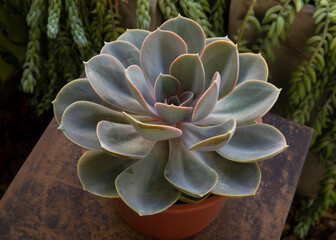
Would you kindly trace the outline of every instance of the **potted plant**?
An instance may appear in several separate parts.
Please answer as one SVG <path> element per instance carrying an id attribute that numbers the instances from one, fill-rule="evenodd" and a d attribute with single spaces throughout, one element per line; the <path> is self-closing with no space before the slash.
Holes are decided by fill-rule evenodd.
<path id="1" fill-rule="evenodd" d="M 58 94 L 53 104 L 56 119 L 60 124 L 59 129 L 72 141 L 78 145 L 89 150 L 78 160 L 78 176 L 85 190 L 102 197 L 119 198 L 134 212 L 142 216 L 157 214 L 163 212 L 179 200 L 187 202 L 198 202 L 212 195 L 231 197 L 251 196 L 256 193 L 261 177 L 260 170 L 256 162 L 272 157 L 287 148 L 284 136 L 273 126 L 256 123 L 272 107 L 278 97 L 280 90 L 266 81 L 268 74 L 267 64 L 260 54 L 239 54 L 236 46 L 227 37 L 206 39 L 202 28 L 192 20 L 179 16 L 165 22 L 156 30 L 152 32 L 144 30 L 128 30 L 114 42 L 106 43 L 99 54 L 85 63 L 86 78 L 75 80 L 66 85 Z"/>

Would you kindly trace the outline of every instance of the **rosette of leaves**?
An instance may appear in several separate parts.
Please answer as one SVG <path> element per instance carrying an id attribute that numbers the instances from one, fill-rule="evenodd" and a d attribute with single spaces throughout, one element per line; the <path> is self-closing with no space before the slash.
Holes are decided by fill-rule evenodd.
<path id="1" fill-rule="evenodd" d="M 280 90 L 271 84 L 266 82 L 268 71 L 265 61 L 259 54 L 239 54 L 236 45 L 226 38 L 214 38 L 206 39 L 202 28 L 193 20 L 179 16 L 165 22 L 155 31 L 151 32 L 144 30 L 128 30 L 115 41 L 105 44 L 100 53 L 85 63 L 86 78 L 75 80 L 66 85 L 58 94 L 54 102 L 55 117 L 60 124 L 59 128 L 71 141 L 89 150 L 78 161 L 78 175 L 84 189 L 98 196 L 114 198 L 119 196 L 131 208 L 141 215 L 149 215 L 163 211 L 180 199 L 189 202 L 197 202 L 212 194 L 233 197 L 255 195 L 261 179 L 260 170 L 256 162 L 272 157 L 287 148 L 284 136 L 273 126 L 256 123 L 273 105 L 278 97 Z"/>

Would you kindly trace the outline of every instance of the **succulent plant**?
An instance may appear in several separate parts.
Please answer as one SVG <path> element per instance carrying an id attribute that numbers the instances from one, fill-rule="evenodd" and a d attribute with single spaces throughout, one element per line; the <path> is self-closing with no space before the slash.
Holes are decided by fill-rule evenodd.
<path id="1" fill-rule="evenodd" d="M 144 30 L 128 30 L 114 42 L 106 43 L 99 54 L 85 63 L 86 78 L 75 80 L 63 87 L 53 103 L 56 120 L 60 123 L 59 129 L 72 141 L 80 146 L 89 150 L 78 160 L 78 175 L 84 189 L 98 196 L 114 198 L 119 197 L 131 208 L 141 215 L 155 214 L 168 208 L 179 199 L 189 202 L 197 202 L 212 194 L 234 197 L 255 195 L 262 175 L 256 162 L 272 157 L 287 148 L 286 140 L 279 130 L 269 125 L 255 122 L 270 110 L 278 97 L 280 90 L 266 81 L 268 74 L 267 64 L 260 54 L 239 54 L 236 45 L 226 37 L 206 39 L 202 29 L 195 21 L 179 16 L 165 22 L 156 30 L 152 32 Z"/>

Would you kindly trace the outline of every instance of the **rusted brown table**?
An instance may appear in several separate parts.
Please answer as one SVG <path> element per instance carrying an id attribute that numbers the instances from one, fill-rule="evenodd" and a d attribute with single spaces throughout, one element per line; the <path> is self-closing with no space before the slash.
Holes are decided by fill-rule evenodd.
<path id="1" fill-rule="evenodd" d="M 57 124 L 52 120 L 0 202 L 0 240 L 24 240 L 32 239 L 37 240 L 63 240 L 78 240 L 141 239 L 153 239 L 134 230 L 118 218 L 111 199 L 97 197 L 83 191 L 76 174 L 76 163 L 81 153 L 81 149 L 65 138 L 60 131 L 56 130 Z M 290 147 L 284 152 L 272 159 L 260 163 L 262 174 L 261 185 L 255 197 L 229 199 L 219 217 L 207 229 L 189 239 L 203 239 L 265 240 L 279 239 L 289 210 L 308 148 L 312 133 L 312 129 L 289 121 L 273 115 L 268 114 L 264 119 L 264 123 L 270 123 L 283 132 Z"/>

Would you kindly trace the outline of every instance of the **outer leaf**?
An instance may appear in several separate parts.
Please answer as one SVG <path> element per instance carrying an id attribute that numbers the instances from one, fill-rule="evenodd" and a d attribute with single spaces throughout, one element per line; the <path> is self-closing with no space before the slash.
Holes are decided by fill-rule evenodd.
<path id="1" fill-rule="evenodd" d="M 141 47 L 145 38 L 150 34 L 150 32 L 146 30 L 136 29 L 127 29 L 127 31 L 121 35 L 119 36 L 118 40 L 126 41 L 132 44 L 139 49 L 141 49 Z"/>
<path id="2" fill-rule="evenodd" d="M 234 42 L 230 40 L 227 36 L 223 37 L 219 37 L 207 38 L 206 41 L 206 45 L 207 45 L 216 41 L 226 41 L 231 43 L 234 44 Z"/>
<path id="3" fill-rule="evenodd" d="M 169 123 L 174 123 L 179 122 L 183 120 L 187 117 L 192 113 L 193 109 L 192 107 L 185 107 L 181 106 L 169 105 L 162 103 L 156 103 L 154 106 L 154 107 L 159 114 Z"/>
<path id="4" fill-rule="evenodd" d="M 204 77 L 204 69 L 200 58 L 198 54 L 184 54 L 175 59 L 170 68 L 170 74 L 177 78 L 181 84 L 181 92 L 189 91 L 193 93 L 197 98 L 203 91 L 205 82 Z"/>
<path id="5" fill-rule="evenodd" d="M 168 160 L 168 146 L 167 142 L 158 142 L 147 157 L 139 160 L 120 174 L 116 180 L 116 187 L 120 197 L 121 197 L 126 204 L 140 215 L 151 215 L 165 210 L 178 200 L 180 192 L 171 185 L 165 178 L 163 173 Z"/>
<path id="6" fill-rule="evenodd" d="M 211 114 L 206 118 L 203 122 L 213 119 L 232 118 L 236 119 L 238 125 L 249 123 L 254 121 L 260 118 L 270 110 L 279 96 L 280 90 L 273 85 L 269 83 L 262 81 L 250 80 L 243 83 L 236 87 L 234 91 L 228 96 L 224 98 L 217 102 L 215 107 Z"/>
<path id="7" fill-rule="evenodd" d="M 134 118 L 127 114 L 127 113 L 123 112 L 126 118 L 129 122 L 143 138 L 154 141 L 158 141 L 165 140 L 178 137 L 182 135 L 182 131 L 180 129 L 170 126 L 157 124 L 153 123 L 149 124 L 143 123 Z"/>
<path id="8" fill-rule="evenodd" d="M 205 35 L 200 25 L 196 22 L 190 19 L 183 17 L 180 14 L 177 18 L 173 18 L 163 23 L 160 27 L 160 29 L 165 30 L 171 31 L 177 34 L 182 37 L 182 38 L 186 43 L 188 47 L 188 52 L 191 53 L 200 53 L 202 52 L 204 47 L 205 47 Z"/>
<path id="9" fill-rule="evenodd" d="M 211 193 L 218 195 L 226 196 L 231 197 L 242 197 L 246 196 L 255 195 L 256 192 L 260 184 L 261 177 L 261 173 L 259 168 L 256 163 L 239 163 L 227 160 L 221 156 L 214 152 L 199 152 L 200 156 L 209 166 L 215 170 L 218 175 L 218 180 L 216 186 L 212 189 Z"/>
<path id="10" fill-rule="evenodd" d="M 178 94 L 181 88 L 181 85 L 179 81 L 174 77 L 170 75 L 166 75 L 160 74 L 156 80 L 155 83 L 154 88 L 155 98 L 157 102 L 164 102 L 170 97 Z"/>
<path id="11" fill-rule="evenodd" d="M 287 148 L 288 146 L 284 137 L 281 132 L 274 127 L 270 125 L 264 124 L 249 124 L 251 125 L 238 126 L 235 133 L 230 141 L 222 148 L 216 151 L 221 155 L 226 158 L 233 161 L 240 162 L 254 162 L 267 159 L 272 157 L 278 154 Z"/>
<path id="12" fill-rule="evenodd" d="M 132 44 L 128 42 L 124 41 L 112 41 L 114 42 L 105 43 L 105 44 L 101 50 L 100 54 L 108 54 L 114 57 L 119 60 L 122 65 L 123 65 L 125 69 L 131 65 L 140 65 L 140 52 L 138 48 L 137 48 Z"/>
<path id="13" fill-rule="evenodd" d="M 242 83 L 248 80 L 258 80 L 267 81 L 268 73 L 268 69 L 267 64 L 265 60 L 261 55 L 262 54 L 242 53 L 244 54 L 239 54 L 239 75 L 237 83 L 237 85 Z"/>
<path id="14" fill-rule="evenodd" d="M 101 99 L 92 88 L 88 80 L 84 78 L 83 79 L 79 79 L 72 81 L 64 86 L 59 92 L 53 102 L 53 108 L 56 121 L 60 124 L 62 116 L 66 108 L 73 103 L 77 101 L 88 101 L 96 103 L 110 108 L 114 108 L 114 107 Z"/>
<path id="15" fill-rule="evenodd" d="M 214 74 L 218 71 L 221 77 L 221 84 L 220 88 L 219 97 L 220 98 L 224 97 L 232 91 L 236 84 L 238 76 L 238 51 L 237 46 L 227 41 L 216 41 L 206 46 L 201 56 L 201 60 L 202 60 L 205 71 L 205 87 L 208 87 Z"/>
<path id="16" fill-rule="evenodd" d="M 121 109 L 130 111 L 135 113 L 139 113 L 146 114 L 147 111 L 143 109 L 137 101 L 132 95 L 127 85 L 125 78 L 124 68 L 120 62 L 115 58 L 109 55 L 105 54 L 100 54 L 90 59 L 85 65 L 85 70 L 89 80 L 92 86 L 95 90 L 104 100 Z"/>
<path id="17" fill-rule="evenodd" d="M 99 121 L 106 120 L 121 123 L 128 123 L 121 112 L 118 112 L 92 102 L 82 101 L 77 101 L 69 106 L 65 111 L 63 115 L 59 129 L 72 141 L 78 145 L 85 148 L 94 149 L 100 149 L 100 144 L 97 137 L 96 132 L 96 127 Z"/>
<path id="18" fill-rule="evenodd" d="M 169 160 L 165 171 L 165 175 L 166 179 L 178 189 L 187 194 L 193 197 L 198 198 L 202 197 L 211 191 L 215 185 L 218 177 L 215 171 L 201 161 L 193 152 L 186 149 L 185 148 L 182 142 L 179 138 L 169 140 Z"/>
<path id="19" fill-rule="evenodd" d="M 117 176 L 129 166 L 134 163 L 134 160 L 121 159 L 106 153 L 100 150 L 90 150 L 83 155 L 78 161 L 77 170 L 79 179 L 83 187 L 83 189 L 93 194 L 104 197 L 119 197 L 115 187 L 115 180 Z"/>
<path id="20" fill-rule="evenodd" d="M 135 99 L 139 100 L 138 101 L 144 109 L 148 111 L 149 114 L 154 115 L 152 114 L 157 115 L 157 114 L 153 106 L 155 102 L 153 94 L 153 86 L 146 79 L 142 72 L 141 68 L 136 65 L 131 65 L 133 66 L 128 67 L 125 73 L 126 73 L 126 80 L 129 88 Z"/>
<path id="21" fill-rule="evenodd" d="M 177 35 L 173 33 L 168 31 L 163 31 L 159 29 L 151 33 L 145 40 L 142 46 L 140 54 L 140 60 L 143 71 L 145 75 L 150 81 L 154 85 L 155 81 L 160 73 L 165 74 L 169 74 L 169 68 L 171 64 L 178 56 L 183 54 L 187 52 L 187 47 L 185 43 L 182 38 Z"/>
<path id="22" fill-rule="evenodd" d="M 150 151 L 153 147 L 155 143 L 154 141 L 147 140 L 141 137 L 137 132 L 131 125 L 125 124 L 121 124 L 105 121 L 100 121 L 97 127 L 97 135 L 102 148 L 110 153 L 119 157 L 136 159 L 145 157 Z"/>
<path id="23" fill-rule="evenodd" d="M 234 119 L 228 119 L 224 123 L 212 126 L 197 126 L 193 124 L 187 123 L 182 123 L 180 127 L 183 133 L 182 135 L 182 139 L 185 145 L 189 150 L 206 151 L 215 151 L 223 147 L 231 138 L 235 131 L 236 123 Z"/>

